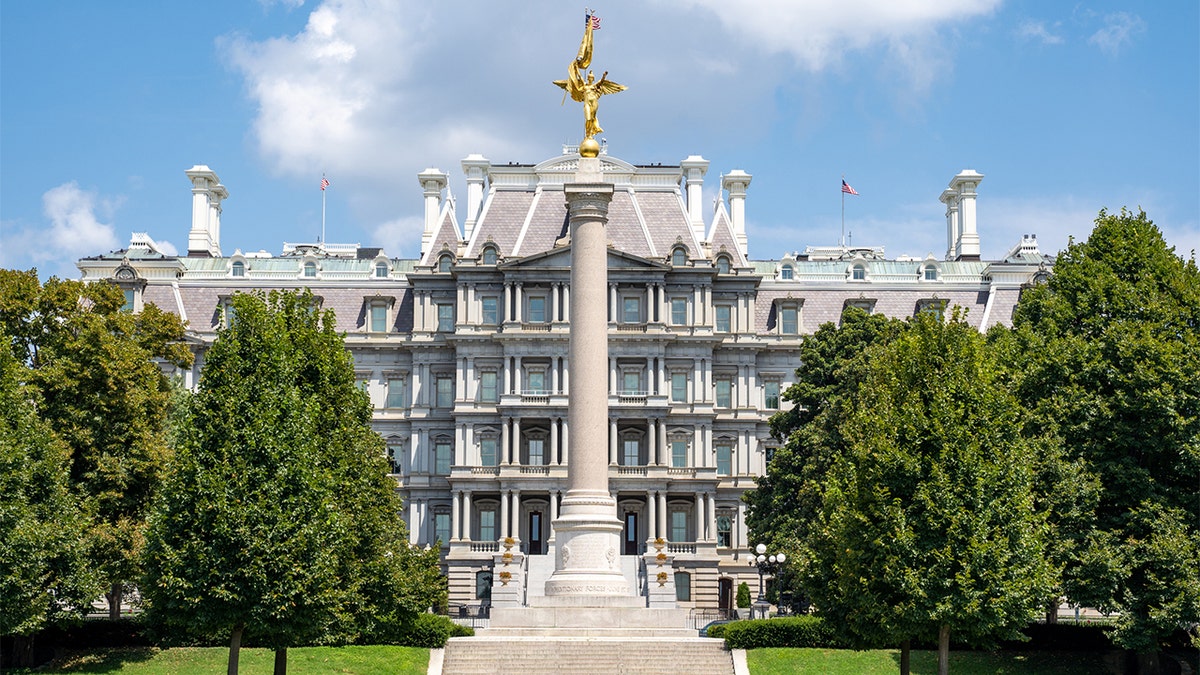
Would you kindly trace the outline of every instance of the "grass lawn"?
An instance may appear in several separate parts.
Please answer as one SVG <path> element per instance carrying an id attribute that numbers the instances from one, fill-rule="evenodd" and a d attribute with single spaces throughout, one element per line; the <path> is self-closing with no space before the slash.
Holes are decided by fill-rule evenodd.
<path id="1" fill-rule="evenodd" d="M 820 649 L 754 649 L 747 652 L 748 665 L 752 675 L 802 675 L 806 674 L 835 675 L 893 675 L 899 672 L 899 650 L 877 650 L 863 651 Z M 950 671 L 955 675 L 1101 675 L 1121 672 L 1110 669 L 1104 654 L 1064 652 L 950 652 Z M 914 650 L 910 654 L 912 675 L 931 675 L 936 673 L 936 651 Z"/>
<path id="2" fill-rule="evenodd" d="M 129 675 L 208 675 L 225 672 L 228 655 L 228 648 L 179 648 L 167 649 L 145 648 L 132 649 L 93 650 L 60 660 L 43 669 L 33 670 L 6 670 L 6 675 L 51 675 L 61 673 L 119 673 Z M 425 675 L 428 665 L 429 649 L 391 646 L 349 646 L 345 647 L 324 647 L 290 648 L 288 652 L 288 675 L 338 674 L 343 675 Z M 269 674 L 273 672 L 274 652 L 266 649 L 242 648 L 239 660 L 240 673 L 246 675 Z"/>

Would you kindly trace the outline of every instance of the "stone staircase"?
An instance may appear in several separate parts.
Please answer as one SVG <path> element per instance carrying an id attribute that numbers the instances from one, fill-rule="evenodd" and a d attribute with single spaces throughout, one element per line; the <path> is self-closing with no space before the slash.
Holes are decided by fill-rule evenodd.
<path id="1" fill-rule="evenodd" d="M 525 675 L 568 675 L 577 673 L 591 675 L 734 675 L 732 654 L 724 649 L 724 641 L 704 638 L 635 638 L 631 637 L 585 638 L 537 636 L 525 637 L 485 637 L 452 638 L 444 650 L 441 675 L 492 675 L 510 673 Z"/>

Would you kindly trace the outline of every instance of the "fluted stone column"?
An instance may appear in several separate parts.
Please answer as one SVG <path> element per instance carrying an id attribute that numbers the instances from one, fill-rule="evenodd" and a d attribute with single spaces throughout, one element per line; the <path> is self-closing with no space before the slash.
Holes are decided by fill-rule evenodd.
<path id="1" fill-rule="evenodd" d="M 568 423 L 573 439 L 568 461 L 568 487 L 556 525 L 556 570 L 545 585 L 547 598 L 580 599 L 632 595 L 619 566 L 620 521 L 616 517 L 616 505 L 608 486 L 608 393 L 603 385 L 608 379 L 607 300 L 607 213 L 614 185 L 601 182 L 599 158 L 581 158 L 575 182 L 564 185 L 570 226 L 572 303 L 570 309 L 569 362 L 574 375 L 568 395 Z"/>

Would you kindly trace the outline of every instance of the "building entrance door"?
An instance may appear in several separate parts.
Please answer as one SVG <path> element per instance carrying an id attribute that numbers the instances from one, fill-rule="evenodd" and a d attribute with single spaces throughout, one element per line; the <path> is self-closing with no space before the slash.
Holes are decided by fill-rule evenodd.
<path id="1" fill-rule="evenodd" d="M 639 552 L 637 513 L 632 511 L 627 511 L 624 515 L 624 536 L 623 555 L 637 555 Z"/>
<path id="2" fill-rule="evenodd" d="M 733 608 L 733 579 L 727 578 L 719 578 L 718 599 L 718 609 L 727 611 Z"/>
<path id="3" fill-rule="evenodd" d="M 542 533 L 542 513 L 539 511 L 531 511 L 528 515 L 528 554 L 533 555 L 540 555 L 544 553 L 544 547 Z"/>

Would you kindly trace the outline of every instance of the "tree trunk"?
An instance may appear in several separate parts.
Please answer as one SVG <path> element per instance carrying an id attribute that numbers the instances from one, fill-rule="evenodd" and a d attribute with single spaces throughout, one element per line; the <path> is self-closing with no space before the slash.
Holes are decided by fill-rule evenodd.
<path id="1" fill-rule="evenodd" d="M 950 628 L 948 624 L 944 624 L 939 627 L 938 647 L 937 668 L 938 675 L 949 675 L 949 652 Z"/>
<path id="2" fill-rule="evenodd" d="M 1046 624 L 1058 624 L 1059 602 L 1057 598 L 1048 605 L 1045 617 Z"/>
<path id="3" fill-rule="evenodd" d="M 233 629 L 230 642 L 230 647 L 228 660 L 227 675 L 238 675 L 239 661 L 241 642 L 244 629 L 244 624 L 240 624 Z"/>
<path id="4" fill-rule="evenodd" d="M 900 649 L 900 671 L 901 675 L 911 675 L 910 661 L 911 641 L 906 639 L 901 642 Z"/>
<path id="5" fill-rule="evenodd" d="M 1156 649 L 1152 651 L 1142 652 L 1137 652 L 1137 671 L 1138 675 L 1160 675 L 1162 672 L 1159 659 L 1159 653 Z"/>
<path id="6" fill-rule="evenodd" d="M 109 604 L 109 619 L 116 620 L 120 618 L 120 612 L 123 599 L 123 588 L 120 582 L 113 583 L 109 592 L 105 594 Z"/>
<path id="7" fill-rule="evenodd" d="M 287 671 L 287 647 L 276 648 L 274 655 L 274 675 L 286 675 Z"/>
<path id="8" fill-rule="evenodd" d="M 31 668 L 38 664 L 33 663 L 33 657 L 34 635 L 27 636 L 14 636 L 12 644 L 12 656 L 7 664 L 0 661 L 0 666 L 12 668 Z"/>

